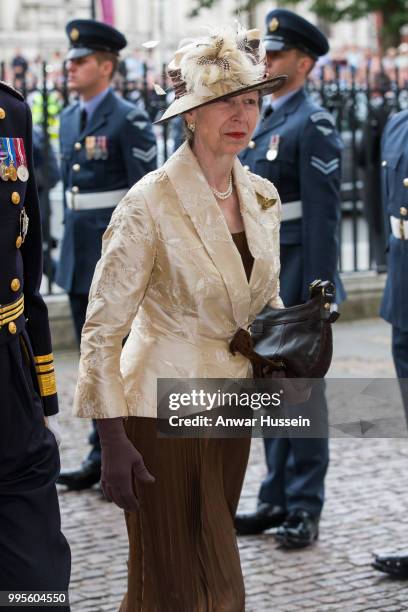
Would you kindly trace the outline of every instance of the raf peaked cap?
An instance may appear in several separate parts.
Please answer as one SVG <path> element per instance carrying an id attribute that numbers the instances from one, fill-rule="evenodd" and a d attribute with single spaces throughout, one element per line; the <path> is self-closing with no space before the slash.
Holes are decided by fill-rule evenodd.
<path id="1" fill-rule="evenodd" d="M 293 48 L 297 48 L 315 58 L 326 54 L 329 50 L 329 44 L 327 39 L 324 35 L 318 28 L 302 17 L 291 11 L 284 9 L 276 9 L 269 12 L 266 17 L 266 33 L 263 40 L 266 51 L 274 51 L 287 50 Z"/>
<path id="2" fill-rule="evenodd" d="M 96 51 L 106 51 L 118 55 L 120 50 L 126 46 L 127 42 L 123 34 L 114 28 L 104 23 L 95 20 L 85 19 L 77 19 L 69 21 L 66 27 L 66 32 L 70 42 L 70 48 L 66 57 L 67 60 L 72 59 L 78 59 L 94 53 Z"/>

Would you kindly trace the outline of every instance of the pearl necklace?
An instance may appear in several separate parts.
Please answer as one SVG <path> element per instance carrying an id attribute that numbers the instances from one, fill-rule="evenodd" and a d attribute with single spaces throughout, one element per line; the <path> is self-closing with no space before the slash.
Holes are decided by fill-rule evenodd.
<path id="1" fill-rule="evenodd" d="M 219 191 L 214 188 L 210 185 L 210 188 L 214 195 L 219 199 L 224 200 L 231 196 L 233 188 L 232 173 L 229 178 L 228 187 L 226 191 L 222 192 Z"/>

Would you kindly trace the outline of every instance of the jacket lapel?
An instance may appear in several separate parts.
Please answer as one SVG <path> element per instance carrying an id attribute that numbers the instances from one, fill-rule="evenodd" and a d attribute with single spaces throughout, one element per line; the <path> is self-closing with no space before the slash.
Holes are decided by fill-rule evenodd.
<path id="1" fill-rule="evenodd" d="M 64 116 L 65 121 L 61 122 L 60 129 L 60 144 L 64 143 L 64 146 L 71 146 L 71 143 L 75 142 L 79 139 L 80 127 L 80 108 L 79 101 L 71 106 L 66 112 Z"/>
<path id="2" fill-rule="evenodd" d="M 246 326 L 248 319 L 251 297 L 249 287 L 240 255 L 234 243 L 224 217 L 195 157 L 189 145 L 185 143 L 166 163 L 164 168 L 185 211 L 191 220 L 204 246 L 222 278 L 230 298 L 232 306 L 234 318 L 238 326 Z"/>
<path id="3" fill-rule="evenodd" d="M 270 115 L 264 120 L 260 120 L 254 133 L 253 138 L 254 140 L 266 132 L 272 132 L 278 126 L 285 122 L 288 115 L 294 112 L 305 97 L 305 93 L 303 89 L 301 89 L 296 93 L 290 99 Z"/>
<path id="4" fill-rule="evenodd" d="M 113 90 L 106 94 L 106 95 L 101 102 L 96 108 L 91 117 L 91 118 L 86 127 L 81 133 L 82 138 L 92 134 L 106 124 L 110 115 L 111 117 L 114 99 L 114 95 Z M 78 126 L 79 124 L 79 116 L 78 118 Z"/>
<path id="5" fill-rule="evenodd" d="M 273 264 L 273 258 L 279 251 L 279 246 L 273 242 L 273 237 L 277 234 L 273 230 L 279 223 L 279 217 L 276 213 L 276 206 L 280 206 L 277 198 L 275 202 L 271 201 L 270 192 L 270 186 L 265 186 L 258 180 L 256 190 L 249 175 L 244 169 L 238 159 L 234 162 L 234 177 L 240 203 L 240 208 L 243 219 L 249 250 L 254 258 L 254 262 L 249 284 L 251 295 L 251 312 L 256 314 L 262 309 L 269 298 L 269 283 L 273 281 L 275 272 Z M 261 206 L 265 201 L 273 205 L 265 209 Z"/>

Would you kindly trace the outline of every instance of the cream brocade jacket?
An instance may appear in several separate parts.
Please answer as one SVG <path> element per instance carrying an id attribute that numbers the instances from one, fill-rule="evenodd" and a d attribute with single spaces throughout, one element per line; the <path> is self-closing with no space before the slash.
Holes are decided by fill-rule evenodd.
<path id="1" fill-rule="evenodd" d="M 245 170 L 238 159 L 234 162 L 233 173 L 249 248 L 255 260 L 249 283 L 240 257 L 223 215 L 190 147 L 186 142 L 161 168 L 147 175 L 133 186 L 116 208 L 103 238 L 102 255 L 95 269 L 82 336 L 79 374 L 74 407 L 76 416 L 94 418 L 138 416 L 157 417 L 156 396 L 157 378 L 212 378 L 247 377 L 252 373 L 249 361 L 238 353 L 234 357 L 229 351 L 229 342 L 239 327 L 247 328 L 267 303 L 275 307 L 283 306 L 279 296 L 279 233 L 281 206 L 277 191 L 270 182 Z M 123 349 L 121 343 L 131 330 Z"/>

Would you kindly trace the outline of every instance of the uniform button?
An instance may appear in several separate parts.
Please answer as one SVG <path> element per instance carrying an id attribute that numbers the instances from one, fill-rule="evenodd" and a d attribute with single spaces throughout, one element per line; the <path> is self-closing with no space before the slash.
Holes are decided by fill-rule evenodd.
<path id="1" fill-rule="evenodd" d="M 83 145 L 79 142 L 76 142 L 74 145 L 74 149 L 77 151 L 81 150 L 82 146 Z"/>
<path id="2" fill-rule="evenodd" d="M 72 193 L 74 193 L 74 194 L 79 192 L 79 187 L 77 186 L 73 186 L 72 189 Z"/>
<path id="3" fill-rule="evenodd" d="M 384 159 L 381 163 L 382 166 L 385 167 L 387 166 L 387 161 L 385 160 Z"/>
<path id="4" fill-rule="evenodd" d="M 5 119 L 6 115 L 6 113 L 4 109 L 0 107 L 0 120 Z"/>
<path id="5" fill-rule="evenodd" d="M 255 141 L 251 140 L 250 142 L 249 140 L 248 146 L 250 149 L 254 149 L 256 146 L 256 145 Z"/>
<path id="6" fill-rule="evenodd" d="M 408 214 L 408 210 L 406 206 L 405 208 L 404 206 L 400 208 L 400 215 L 402 216 L 406 216 Z"/>
<path id="7" fill-rule="evenodd" d="M 77 163 L 72 166 L 73 171 L 77 172 L 79 171 L 81 167 L 80 168 L 80 164 Z"/>
<path id="8" fill-rule="evenodd" d="M 23 240 L 22 242 L 22 237 L 20 236 L 18 236 L 15 243 L 16 244 L 16 248 L 18 249 L 21 247 Z"/>
<path id="9" fill-rule="evenodd" d="M 408 177 L 407 177 L 403 179 L 403 185 L 408 188 Z"/>
<path id="10" fill-rule="evenodd" d="M 20 194 L 17 192 L 13 192 L 11 195 L 11 200 L 13 204 L 18 205 L 20 202 Z"/>
<path id="11" fill-rule="evenodd" d="M 8 330 L 11 334 L 15 334 L 17 332 L 17 328 L 15 323 L 14 322 L 10 322 L 8 325 Z"/>
<path id="12" fill-rule="evenodd" d="M 20 283 L 19 279 L 16 278 L 12 280 L 10 286 L 12 290 L 13 291 L 15 292 L 19 290 L 20 288 Z"/>

